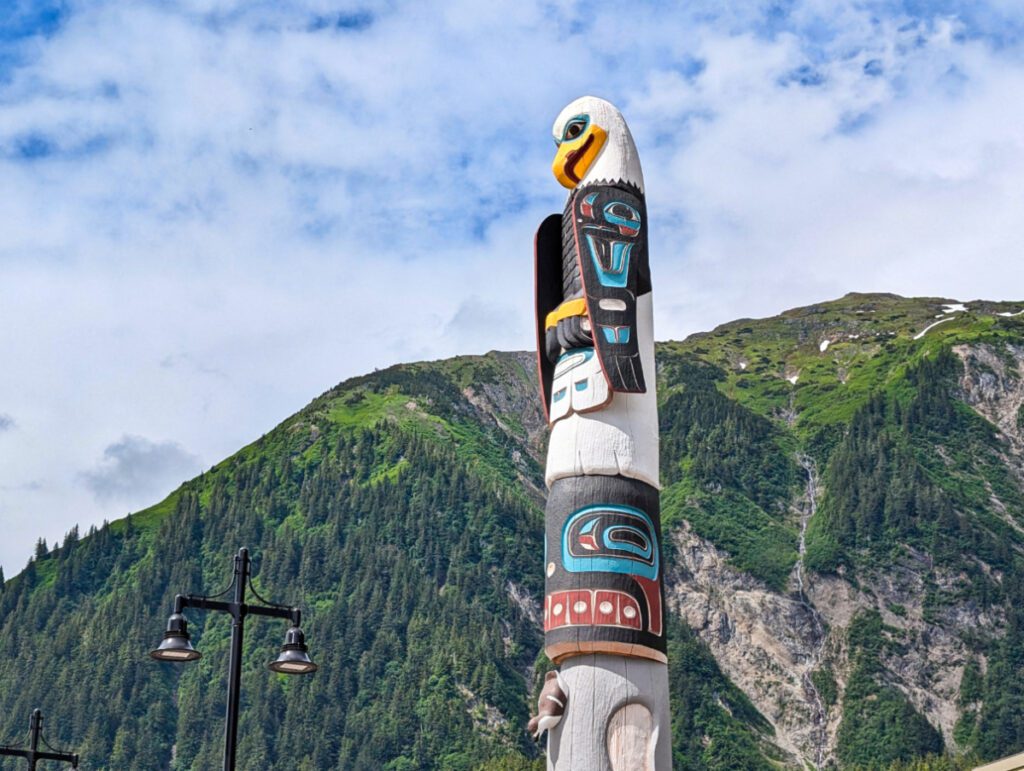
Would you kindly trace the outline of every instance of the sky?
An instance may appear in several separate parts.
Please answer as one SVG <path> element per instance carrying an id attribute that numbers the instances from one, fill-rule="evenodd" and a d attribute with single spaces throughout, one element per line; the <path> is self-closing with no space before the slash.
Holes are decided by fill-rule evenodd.
<path id="1" fill-rule="evenodd" d="M 584 93 L 605 97 L 620 106 L 635 136 L 645 173 L 658 339 L 676 339 L 739 317 L 760 317 L 860 290 L 997 301 L 1024 299 L 1024 7 L 1009 0 L 825 0 L 621 2 L 558 0 L 391 2 L 152 0 L 7 0 L 0 8 L 0 563 L 9 578 L 24 566 L 40 536 L 51 545 L 68 531 L 142 509 L 260 435 L 345 378 L 400 362 L 532 346 L 532 237 L 541 218 L 561 209 L 565 192 L 551 176 L 551 122 L 565 104 Z"/>

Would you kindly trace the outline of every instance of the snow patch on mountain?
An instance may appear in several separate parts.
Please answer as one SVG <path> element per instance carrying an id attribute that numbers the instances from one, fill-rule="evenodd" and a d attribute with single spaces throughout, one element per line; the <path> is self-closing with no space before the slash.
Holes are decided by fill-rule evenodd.
<path id="1" fill-rule="evenodd" d="M 933 323 L 929 325 L 920 332 L 916 334 L 913 338 L 913 340 L 919 340 L 924 337 L 926 333 L 935 327 L 941 324 L 954 319 L 956 317 L 947 317 Z"/>

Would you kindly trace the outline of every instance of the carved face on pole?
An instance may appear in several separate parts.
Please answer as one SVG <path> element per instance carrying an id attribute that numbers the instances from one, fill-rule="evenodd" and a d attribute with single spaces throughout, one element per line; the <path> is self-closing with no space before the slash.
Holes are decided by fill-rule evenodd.
<path id="1" fill-rule="evenodd" d="M 597 97 L 585 96 L 574 101 L 564 108 L 556 119 L 552 129 L 552 135 L 558 148 L 551 168 L 558 182 L 570 190 L 593 183 L 620 184 L 636 187 L 642 195 L 644 188 L 642 172 L 633 138 L 621 114 L 611 103 Z"/>
<path id="2" fill-rule="evenodd" d="M 570 118 L 556 141 L 559 147 L 552 169 L 559 182 L 565 187 L 571 189 L 578 185 L 602 150 L 607 139 L 607 130 L 591 120 L 589 113 L 581 113 Z"/>

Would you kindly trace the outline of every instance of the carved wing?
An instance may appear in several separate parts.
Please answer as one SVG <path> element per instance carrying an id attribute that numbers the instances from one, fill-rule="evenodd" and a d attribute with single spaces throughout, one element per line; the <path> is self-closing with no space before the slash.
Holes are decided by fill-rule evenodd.
<path id="1" fill-rule="evenodd" d="M 589 185 L 575 194 L 573 202 L 573 232 L 595 348 L 612 391 L 624 393 L 646 393 L 645 376 L 640 360 L 637 324 L 636 298 L 651 291 L 647 246 L 645 201 L 638 189 L 607 185 Z"/>
<path id="2" fill-rule="evenodd" d="M 563 301 L 562 270 L 562 214 L 553 214 L 545 218 L 539 227 L 535 239 L 535 288 L 538 374 L 544 413 L 547 419 L 551 400 L 551 387 L 555 365 L 546 354 L 547 346 L 545 324 L 547 315 Z"/>

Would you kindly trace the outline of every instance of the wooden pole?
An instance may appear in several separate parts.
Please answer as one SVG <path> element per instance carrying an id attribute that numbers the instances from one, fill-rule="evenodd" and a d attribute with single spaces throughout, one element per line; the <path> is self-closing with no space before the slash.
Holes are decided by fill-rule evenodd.
<path id="1" fill-rule="evenodd" d="M 546 653 L 561 669 L 545 682 L 534 730 L 548 730 L 548 768 L 557 771 L 668 771 L 671 767 L 671 739 L 664 627 L 653 321 L 643 178 L 634 143 L 620 112 L 606 101 L 585 96 L 566 107 L 555 122 L 554 136 L 559 147 L 553 167 L 556 178 L 570 190 L 564 213 L 546 218 L 538 232 L 536 246 L 536 301 L 541 392 L 551 431 L 546 472 L 549 495 L 546 509 L 544 630 Z"/>
<path id="2" fill-rule="evenodd" d="M 667 669 L 665 664 L 647 660 L 603 654 L 590 654 L 570 658 L 561 666 L 561 674 L 569 685 L 569 698 L 564 719 L 548 734 L 548 768 L 560 771 L 661 771 L 672 767 L 670 723 L 668 704 Z"/>

